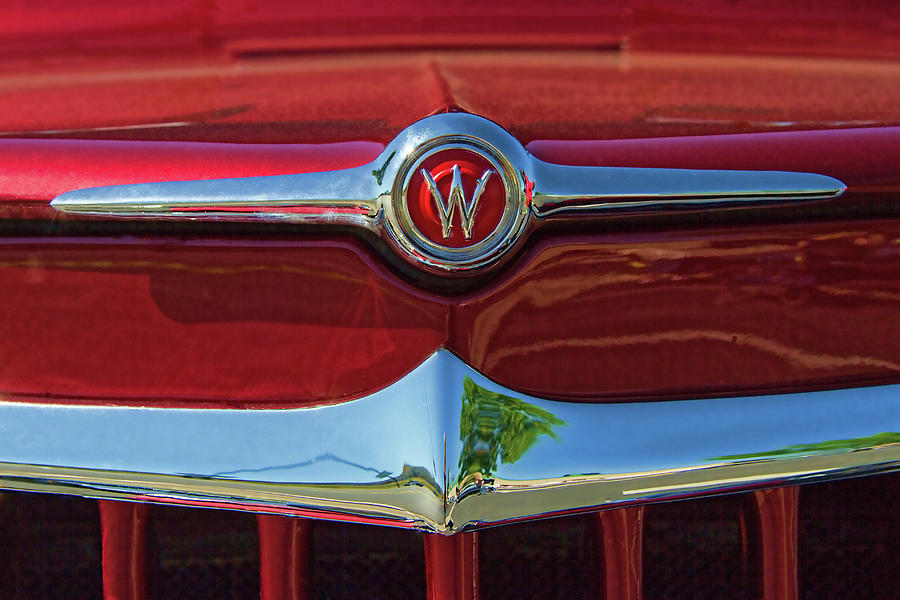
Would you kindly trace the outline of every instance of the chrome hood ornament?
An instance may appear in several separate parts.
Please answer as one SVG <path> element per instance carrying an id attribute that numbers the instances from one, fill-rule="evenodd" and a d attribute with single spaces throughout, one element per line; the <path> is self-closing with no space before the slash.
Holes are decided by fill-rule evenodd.
<path id="1" fill-rule="evenodd" d="M 595 218 L 611 214 L 754 205 L 828 199 L 844 193 L 846 185 L 825 175 L 774 171 L 744 171 L 562 166 L 534 158 L 511 134 L 487 119 L 463 112 L 430 116 L 405 128 L 371 164 L 345 170 L 288 175 L 111 186 L 71 191 L 57 197 L 50 204 L 62 212 L 109 217 L 169 218 L 197 220 L 270 221 L 341 224 L 362 227 L 380 234 L 405 260 L 436 273 L 477 273 L 502 263 L 524 240 L 525 232 L 558 217 Z"/>

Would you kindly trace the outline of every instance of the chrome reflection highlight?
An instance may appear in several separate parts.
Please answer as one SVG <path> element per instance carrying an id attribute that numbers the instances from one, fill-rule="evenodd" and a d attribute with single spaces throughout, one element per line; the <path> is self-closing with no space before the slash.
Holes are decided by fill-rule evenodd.
<path id="1" fill-rule="evenodd" d="M 841 195 L 847 187 L 835 178 L 810 173 L 567 166 L 546 163 L 530 155 L 517 140 L 497 124 L 472 114 L 450 113 L 428 117 L 409 126 L 385 147 L 379 158 L 367 165 L 338 171 L 260 177 L 111 186 L 71 191 L 57 197 L 50 204 L 59 211 L 84 215 L 170 219 L 248 221 L 269 220 L 311 224 L 332 223 L 361 227 L 377 232 L 407 261 L 437 273 L 474 273 L 498 265 L 523 241 L 525 232 L 555 217 L 595 218 L 617 213 L 651 212 L 733 207 L 827 199 Z M 464 150 L 481 156 L 503 182 L 506 197 L 501 220 L 488 237 L 461 247 L 448 247 L 423 235 L 413 224 L 407 209 L 409 179 L 426 157 L 448 150 Z M 461 224 L 469 240 L 478 205 L 478 192 L 469 204 L 451 192 L 446 213 L 440 213 L 444 238 L 448 238 L 454 206 L 463 214 Z"/>
<path id="2" fill-rule="evenodd" d="M 456 481 L 459 486 L 472 478 L 481 483 L 486 479 L 492 479 L 498 467 L 498 462 L 508 464 L 516 462 L 544 435 L 558 439 L 555 429 L 567 424 L 547 410 L 518 398 L 492 391 L 474 382 L 468 375 L 463 378 L 462 407 L 460 417 L 460 440 L 462 444 L 458 463 L 459 471 Z"/>
<path id="3" fill-rule="evenodd" d="M 622 505 L 900 470 L 900 385 L 753 397 L 641 403 L 583 404 L 537 399 L 512 392 L 482 376 L 442 349 L 397 383 L 368 397 L 338 405 L 288 410 L 207 410 L 41 405 L 0 402 L 0 487 L 276 513 L 415 528 L 447 534 L 500 523 Z"/>

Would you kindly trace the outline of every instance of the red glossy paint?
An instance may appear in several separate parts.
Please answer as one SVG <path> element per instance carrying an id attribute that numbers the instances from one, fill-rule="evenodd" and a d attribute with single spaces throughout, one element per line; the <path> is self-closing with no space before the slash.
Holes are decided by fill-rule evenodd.
<path id="1" fill-rule="evenodd" d="M 403 282 L 360 240 L 221 238 L 189 241 L 168 236 L 140 238 L 4 238 L 0 243 L 0 285 L 5 293 L 0 325 L 0 391 L 6 399 L 195 406 L 293 406 L 355 398 L 389 385 L 442 345 L 506 386 L 536 395 L 581 399 L 671 397 L 897 381 L 900 367 L 893 303 L 898 296 L 897 221 L 841 221 L 838 210 L 891 206 L 899 186 L 900 127 L 900 67 L 895 62 L 823 57 L 831 47 L 822 41 L 818 58 L 668 54 L 641 51 L 545 50 L 323 53 L 245 58 L 213 50 L 223 39 L 248 51 L 256 41 L 218 33 L 218 17 L 189 11 L 139 34 L 127 23 L 150 15 L 121 9 L 110 22 L 112 29 L 164 39 L 184 23 L 203 23 L 210 47 L 195 53 L 128 53 L 0 59 L 0 136 L 114 138 L 171 142 L 34 139 L 0 139 L 0 218 L 61 218 L 46 205 L 55 194 L 78 187 L 133 182 L 284 173 L 354 166 L 372 160 L 401 128 L 429 113 L 465 108 L 506 126 L 541 159 L 573 164 L 810 170 L 838 176 L 852 187 L 843 199 L 820 206 L 819 221 L 807 224 L 773 224 L 732 220 L 727 227 L 654 226 L 649 218 L 630 234 L 612 220 L 575 233 L 544 229 L 493 282 L 464 296 L 441 297 Z M 328 9 L 299 9 L 285 17 L 286 27 L 321 27 L 323 38 L 360 33 L 335 30 Z M 743 12 L 704 2 L 712 30 Z M 71 27 L 52 18 L 31 30 L 35 44 Z M 670 9 L 646 1 L 639 12 L 653 24 Z M 278 145 L 212 144 L 195 140 L 307 143 Z M 266 23 L 273 9 L 263 4 L 254 23 Z M 847 28 L 873 22 L 867 8 Z M 536 6 L 495 9 L 528 15 Z M 611 9 L 600 7 L 583 22 L 601 18 Z M 234 22 L 247 23 L 248 15 L 236 8 Z"/>
<path id="2" fill-rule="evenodd" d="M 105 500 L 99 500 L 102 534 L 102 554 L 103 592 L 105 600 L 144 600 L 147 596 L 146 555 L 148 510 L 146 504 Z"/>
<path id="3" fill-rule="evenodd" d="M 627 7 L 616 3 L 597 3 L 579 0 L 570 3 L 563 9 L 550 10 L 545 3 L 529 0 L 513 3 L 508 1 L 476 6 L 454 3 L 401 1 L 375 4 L 361 0 L 348 0 L 337 5 L 325 2 L 308 2 L 287 5 L 274 1 L 220 0 L 213 5 L 191 4 L 169 0 L 147 7 L 127 7 L 105 0 L 81 8 L 60 3 L 52 9 L 22 5 L 8 10 L 8 19 L 0 27 L 0 47 L 8 51 L 67 49 L 65 41 L 79 51 L 156 47 L 228 48 L 240 53 L 280 50 L 364 49 L 374 47 L 432 47 L 508 43 L 539 43 L 595 45 L 599 42 L 618 43 L 626 23 Z"/>
<path id="4" fill-rule="evenodd" d="M 449 94 L 457 106 L 501 123 L 523 142 L 542 139 L 591 140 L 826 129 L 900 124 L 900 107 L 892 100 L 900 90 L 900 66 L 896 62 L 722 55 L 687 55 L 632 52 L 616 53 L 547 52 L 522 54 L 513 52 L 496 55 L 458 53 L 435 59 L 448 85 Z"/>
<path id="5" fill-rule="evenodd" d="M 641 0 L 596 2 L 576 1 L 560 6 L 532 0 L 473 5 L 462 3 L 401 1 L 375 4 L 358 0 L 339 3 L 310 2 L 287 5 L 274 1 L 220 0 L 214 4 L 186 3 L 168 0 L 148 6 L 126 6 L 107 0 L 81 6 L 62 3 L 19 4 L 6 8 L 0 30 L 0 48 L 7 52 L 73 51 L 98 52 L 128 49 L 227 48 L 235 52 L 257 52 L 420 47 L 567 46 L 591 47 L 628 44 L 632 47 L 792 53 L 852 53 L 871 56 L 898 56 L 897 25 L 886 17 L 895 6 L 886 0 L 862 4 L 841 0 L 817 3 L 812 11 L 807 4 L 768 0 L 749 4 L 710 0 L 676 4 L 668 0 Z"/>
<path id="6" fill-rule="evenodd" d="M 310 551 L 310 523 L 305 519 L 271 515 L 257 515 L 259 536 L 260 558 L 260 600 L 304 600 L 309 597 L 309 584 L 308 563 Z"/>
<path id="7" fill-rule="evenodd" d="M 123 403 L 190 406 L 278 406 L 337 401 L 369 393 L 406 374 L 446 341 L 448 311 L 446 305 L 395 279 L 357 241 L 271 240 L 260 241 L 160 239 L 10 240 L 0 242 L 0 289 L 4 289 L 3 317 L 0 321 L 0 386 L 5 398 L 56 402 Z"/>
<path id="8" fill-rule="evenodd" d="M 444 536 L 436 534 L 428 534 L 424 535 L 427 587 L 427 600 L 475 600 L 478 596 L 478 540 L 477 533 L 462 533 L 451 536 Z"/>
<path id="9" fill-rule="evenodd" d="M 468 298 L 442 299 L 402 284 L 357 242 L 275 241 L 83 240 L 6 239 L 0 247 L 0 281 L 6 290 L 3 359 L 0 363 L 0 389 L 11 399 L 246 406 L 331 401 L 370 393 L 403 375 L 446 341 L 465 360 L 514 389 L 555 397 L 638 396 L 775 389 L 815 383 L 876 381 L 896 377 L 900 356 L 891 299 L 897 294 L 897 227 L 892 220 L 686 231 L 652 235 L 601 234 L 539 242 L 498 281 Z M 898 127 L 608 142 L 533 142 L 528 148 L 544 159 L 566 163 L 649 166 L 825 170 L 852 185 L 842 205 L 881 201 L 898 186 L 892 157 L 900 155 Z M 344 159 L 362 163 L 380 150 L 380 144 L 262 147 L 225 145 L 45 140 L 0 143 L 9 170 L 4 183 L 8 196 L 46 198 L 72 187 L 153 179 L 156 172 L 175 179 L 338 167 Z"/>
<path id="10" fill-rule="evenodd" d="M 897 6 L 889 1 L 879 2 L 853 3 L 848 0 L 830 0 L 815 3 L 756 0 L 750 3 L 701 0 L 677 3 L 670 0 L 639 0 L 632 3 L 633 9 L 630 42 L 638 49 L 650 48 L 672 52 L 683 51 L 708 52 L 751 52 L 788 55 L 836 55 L 898 57 L 897 19 L 892 18 Z"/>
<path id="11" fill-rule="evenodd" d="M 753 520 L 758 528 L 756 533 L 759 537 L 759 557 L 763 600 L 793 600 L 798 598 L 798 512 L 800 488 L 796 486 L 756 491 L 752 497 Z"/>
<path id="12" fill-rule="evenodd" d="M 602 540 L 603 559 L 600 571 L 604 574 L 603 586 L 605 600 L 638 600 L 642 599 L 643 557 L 643 522 L 645 510 L 643 506 L 632 506 L 626 508 L 602 511 L 596 514 L 595 519 L 597 536 Z"/>
<path id="13" fill-rule="evenodd" d="M 406 125 L 452 103 L 427 58 L 417 55 L 366 56 L 324 55 L 310 59 L 276 58 L 240 61 L 217 55 L 161 55 L 155 53 L 104 56 L 86 61 L 64 56 L 57 62 L 30 64 L 24 73 L 20 61 L 0 62 L 0 109 L 14 114 L 0 112 L 0 138 L 38 137 L 92 139 L 257 143 L 298 142 L 388 141 Z"/>
<path id="14" fill-rule="evenodd" d="M 386 143 L 411 122 L 437 112 L 460 109 L 485 116 L 505 126 L 524 143 L 539 139 L 617 139 L 900 125 L 900 65 L 895 61 L 808 57 L 669 54 L 626 51 L 567 50 L 515 51 L 499 49 L 491 52 L 469 51 L 318 53 L 245 59 L 213 54 L 119 53 L 94 57 L 58 56 L 54 60 L 0 59 L 0 138 L 56 138 L 263 143 L 318 143 L 368 140 Z"/>
<path id="15" fill-rule="evenodd" d="M 100 240 L 6 240 L 0 246 L 0 276 L 6 317 L 0 321 L 0 381 L 6 399 L 235 407 L 300 405 L 358 397 L 393 382 L 445 344 L 469 363 L 505 385 L 534 395 L 591 399 L 788 390 L 810 385 L 875 383 L 897 380 L 900 331 L 893 312 L 900 290 L 900 224 L 887 220 L 690 230 L 664 234 L 614 234 L 556 238 L 537 243 L 517 266 L 492 286 L 462 300 L 441 299 L 400 282 L 358 243 L 350 241 Z"/>
<path id="16" fill-rule="evenodd" d="M 661 233 L 556 238 L 537 243 L 519 265 L 492 289 L 456 304 L 449 347 L 475 367 L 503 384 L 535 395 L 595 399 L 599 396 L 632 398 L 788 390 L 817 385 L 844 385 L 896 381 L 900 372 L 899 322 L 893 317 L 900 288 L 900 225 L 896 220 L 751 226 Z"/>

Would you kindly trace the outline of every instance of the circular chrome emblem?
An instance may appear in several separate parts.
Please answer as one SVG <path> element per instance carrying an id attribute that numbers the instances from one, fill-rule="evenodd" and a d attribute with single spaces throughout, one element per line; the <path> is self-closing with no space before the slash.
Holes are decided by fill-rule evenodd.
<path id="1" fill-rule="evenodd" d="M 455 132 L 425 139 L 408 154 L 399 169 L 393 185 L 390 204 L 385 208 L 388 226 L 394 240 L 407 253 L 428 267 L 442 272 L 472 270 L 494 263 L 515 244 L 525 227 L 528 215 L 525 197 L 526 181 L 522 172 L 514 167 L 509 155 L 500 150 L 504 140 L 501 135 L 491 143 L 483 137 Z M 525 151 L 513 139 L 509 149 L 517 156 Z M 500 128 L 487 120 L 477 119 L 484 129 Z"/>

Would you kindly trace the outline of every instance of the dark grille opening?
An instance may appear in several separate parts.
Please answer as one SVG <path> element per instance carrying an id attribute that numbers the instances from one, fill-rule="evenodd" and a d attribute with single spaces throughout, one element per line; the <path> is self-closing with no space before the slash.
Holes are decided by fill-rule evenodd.
<path id="1" fill-rule="evenodd" d="M 897 598 L 900 581 L 900 518 L 896 513 L 896 498 L 900 492 L 900 473 L 804 486 L 800 489 L 798 569 L 801 598 Z M 645 598 L 758 598 L 761 589 L 752 493 L 652 505 L 645 508 L 643 546 L 643 585 Z M 5 492 L 0 493 L 0 598 L 102 598 L 100 521 L 96 501 L 48 494 Z M 150 598 L 259 598 L 259 549 L 256 516 L 239 512 L 155 506 L 150 508 L 147 555 Z M 496 527 L 479 533 L 480 596 L 495 598 L 593 598 L 602 594 L 603 569 L 596 514 Z M 328 599 L 424 597 L 426 588 L 423 534 L 389 528 L 311 521 L 309 559 L 311 597 Z"/>
<path id="2" fill-rule="evenodd" d="M 0 540 L 2 567 L 0 571 L 0 597 L 19 599 L 98 598 L 102 596 L 102 580 L 99 513 L 96 501 L 55 495 L 11 492 L 5 492 L 0 495 Z"/>
<path id="3" fill-rule="evenodd" d="M 256 515 L 229 511 L 155 506 L 150 509 L 148 539 L 148 572 L 150 597 L 160 599 L 206 598 L 229 599 L 248 599 L 259 598 L 259 554 Z"/>
<path id="4" fill-rule="evenodd" d="M 479 570 L 481 595 L 486 598 L 595 598 L 602 580 L 602 574 L 596 552 L 596 546 L 591 540 L 595 530 L 592 526 L 594 515 L 553 519 L 492 528 L 479 533 Z"/>
<path id="5" fill-rule="evenodd" d="M 313 597 L 333 599 L 348 598 L 365 598 L 423 597 L 425 593 L 424 543 L 420 533 L 388 528 L 326 522 L 313 522 L 310 566 L 313 585 Z"/>
<path id="6" fill-rule="evenodd" d="M 900 521 L 898 501 L 900 494 L 900 475 L 892 474 L 802 486 L 800 498 L 799 538 L 799 578 L 801 597 L 810 599 L 827 598 L 876 598 L 893 599 L 900 596 Z"/>
<path id="7" fill-rule="evenodd" d="M 713 498 L 651 505 L 646 508 L 644 531 L 643 585 L 645 599 L 667 598 L 754 599 L 759 595 L 759 586 L 750 548 L 742 531 L 741 515 L 747 500 L 746 495 L 732 495 Z"/>
<path id="8" fill-rule="evenodd" d="M 312 582 L 312 597 L 333 600 L 348 598 L 386 599 L 403 598 L 424 598 L 426 589 L 424 551 L 424 543 L 421 533 L 389 528 L 317 521 L 312 523 L 312 536 L 310 566 L 310 578 Z"/>

